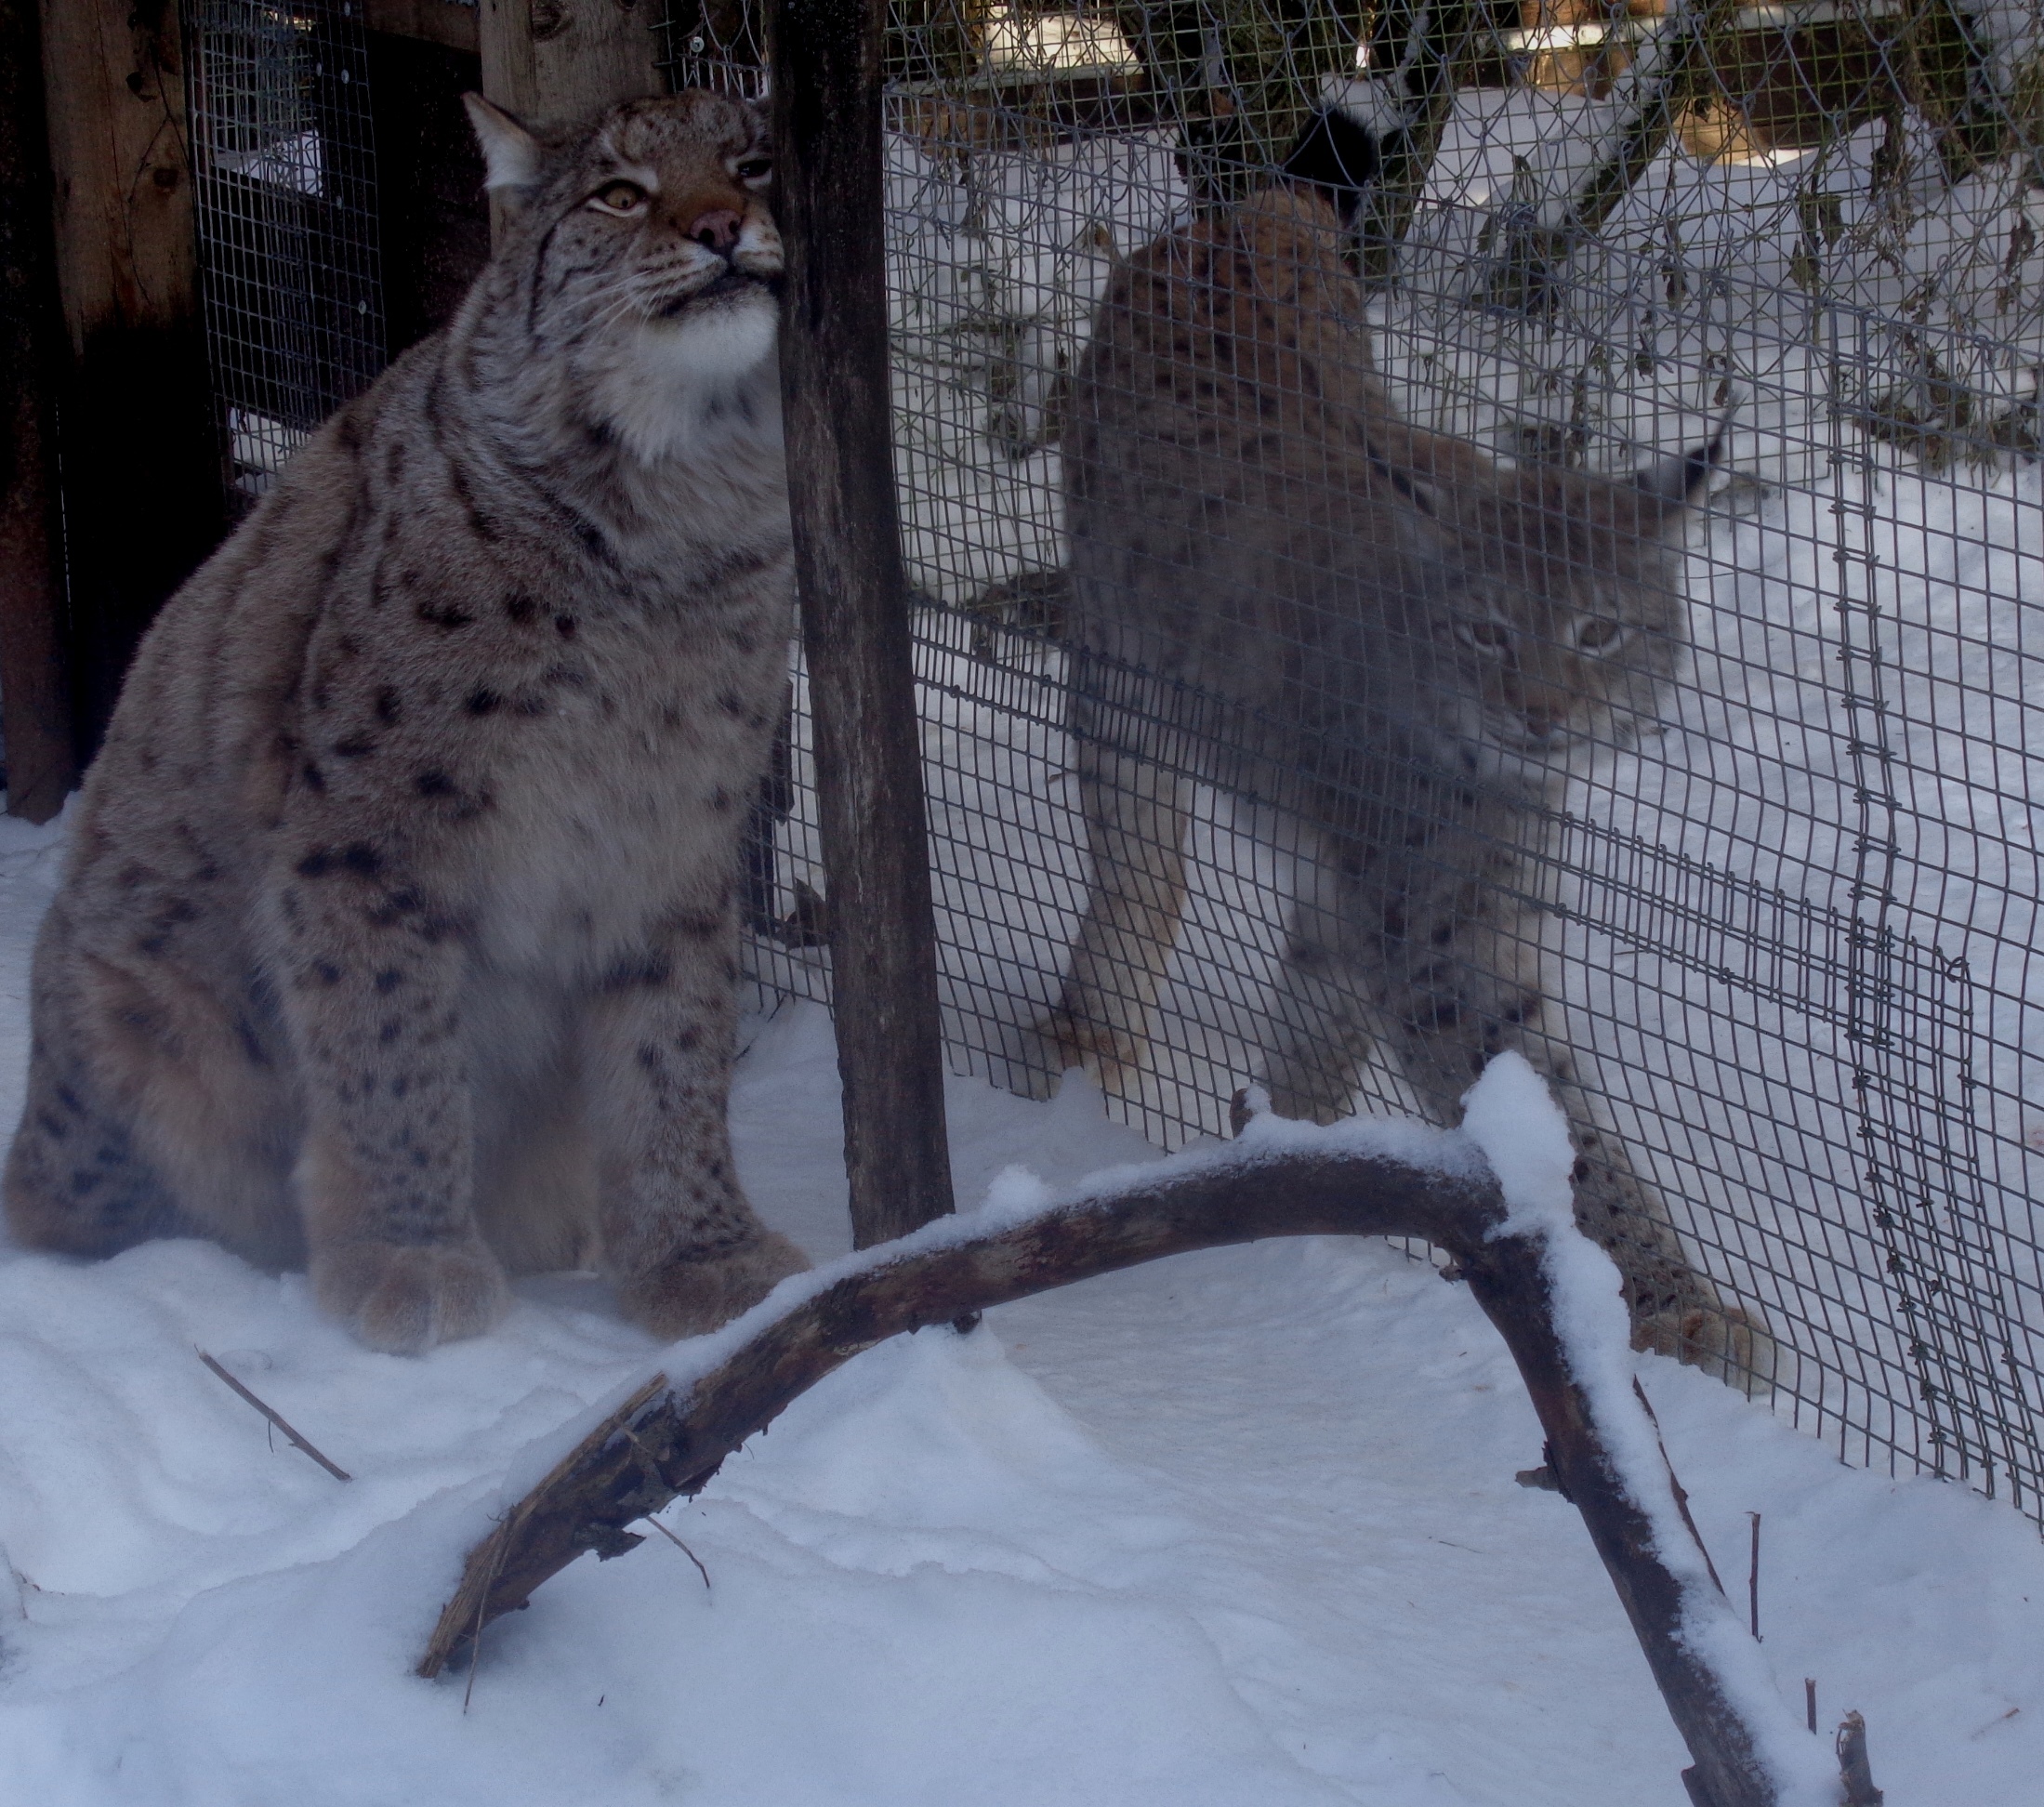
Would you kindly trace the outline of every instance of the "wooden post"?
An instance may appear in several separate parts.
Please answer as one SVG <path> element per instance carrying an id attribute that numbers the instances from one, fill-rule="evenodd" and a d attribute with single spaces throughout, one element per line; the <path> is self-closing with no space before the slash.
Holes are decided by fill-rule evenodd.
<path id="1" fill-rule="evenodd" d="M 782 366 L 791 508 L 810 682 L 832 957 L 833 990 L 854 1240 L 860 1247 L 893 1238 L 953 1209 L 943 1100 L 943 1067 L 907 586 L 900 548 L 891 439 L 881 153 L 882 0 L 773 0 L 768 19 L 781 226 L 788 255 Z"/>
<path id="2" fill-rule="evenodd" d="M 657 8 L 648 0 L 480 0 L 479 42 L 484 96 L 529 123 L 575 120 L 609 103 L 662 91 L 653 29 Z"/>
<path id="3" fill-rule="evenodd" d="M 216 546 L 223 526 L 220 458 L 199 307 L 179 16 L 175 0 L 43 0 L 42 36 L 59 281 L 72 361 L 59 400 L 73 687 L 80 751 L 90 751 L 110 715 L 135 645 L 160 605 Z"/>
<path id="4" fill-rule="evenodd" d="M 36 0 L 0 0 L 0 729 L 6 739 L 7 811 L 38 823 L 55 815 L 75 777 L 70 705 L 60 654 L 62 585 L 57 525 L 55 402 L 65 363 L 49 204 L 50 182 Z"/>

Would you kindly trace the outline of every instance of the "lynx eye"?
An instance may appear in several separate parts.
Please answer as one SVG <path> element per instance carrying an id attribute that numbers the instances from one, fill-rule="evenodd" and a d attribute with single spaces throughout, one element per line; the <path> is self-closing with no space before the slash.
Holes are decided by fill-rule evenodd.
<path id="1" fill-rule="evenodd" d="M 1603 618 L 1590 617 L 1579 623 L 1574 635 L 1578 648 L 1593 652 L 1606 651 L 1616 645 L 1625 632 L 1620 624 Z"/>
<path id="2" fill-rule="evenodd" d="M 589 198 L 588 204 L 596 209 L 622 217 L 627 217 L 640 211 L 645 206 L 647 191 L 636 183 L 621 179 L 608 183 Z"/>
<path id="3" fill-rule="evenodd" d="M 762 180 L 772 172 L 772 160 L 763 155 L 749 157 L 741 161 L 735 165 L 734 174 L 742 180 L 748 182 Z"/>
<path id="4" fill-rule="evenodd" d="M 1464 622 L 1457 624 L 1456 630 L 1457 637 L 1466 646 L 1490 656 L 1501 656 L 1510 643 L 1510 630 L 1502 624 L 1496 621 Z"/>

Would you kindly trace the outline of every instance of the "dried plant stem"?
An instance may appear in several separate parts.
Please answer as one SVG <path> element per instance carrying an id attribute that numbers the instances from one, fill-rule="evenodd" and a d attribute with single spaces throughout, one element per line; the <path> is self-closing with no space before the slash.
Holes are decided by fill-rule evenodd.
<path id="1" fill-rule="evenodd" d="M 706 1569 L 688 1545 L 667 1527 L 655 1519 L 648 1517 L 645 1522 L 674 1544 L 693 1563 L 704 1581 L 706 1591 L 712 1588 Z"/>
<path id="2" fill-rule="evenodd" d="M 1751 1523 L 1748 1589 L 1749 1631 L 1756 1642 L 1762 1642 L 1760 1628 L 1760 1577 L 1761 1513 L 1756 1510 L 1748 1513 Z"/>
<path id="3" fill-rule="evenodd" d="M 208 1352 L 198 1349 L 196 1352 L 204 1365 L 239 1396 L 258 1412 L 291 1443 L 342 1483 L 352 1480 L 349 1473 L 332 1461 L 272 1408 L 245 1386 Z"/>

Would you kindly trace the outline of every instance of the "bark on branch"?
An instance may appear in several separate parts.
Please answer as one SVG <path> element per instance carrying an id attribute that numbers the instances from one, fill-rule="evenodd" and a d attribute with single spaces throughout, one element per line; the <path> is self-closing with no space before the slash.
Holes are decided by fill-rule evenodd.
<path id="1" fill-rule="evenodd" d="M 708 1483 L 723 1460 L 814 1383 L 858 1352 L 898 1333 L 948 1324 L 964 1314 L 1167 1255 L 1285 1234 L 1421 1236 L 1444 1249 L 1512 1352 L 1543 1425 L 1557 1482 L 1582 1515 L 1695 1765 L 1683 1779 L 1703 1807 L 1775 1807 L 1779 1795 L 1757 1752 L 1755 1731 L 1731 1701 L 1720 1678 L 1681 1633 L 1685 1585 L 1660 1558 L 1640 1499 L 1674 1484 L 1672 1473 L 1621 1478 L 1565 1356 L 1536 1240 L 1492 1234 L 1506 1216 L 1499 1189 L 1474 1156 L 1457 1173 L 1363 1152 L 1250 1152 L 1219 1161 L 1174 1165 L 1158 1178 L 974 1235 L 970 1220 L 950 1220 L 848 1263 L 849 1271 L 784 1308 L 758 1307 L 764 1324 L 718 1364 L 688 1381 L 657 1375 L 601 1422 L 475 1547 L 417 1669 L 429 1678 L 470 1652 L 477 1634 L 587 1550 L 614 1557 L 643 1540 L 626 1527 Z M 1443 1138 L 1444 1149 L 1468 1151 L 1458 1138 Z"/>

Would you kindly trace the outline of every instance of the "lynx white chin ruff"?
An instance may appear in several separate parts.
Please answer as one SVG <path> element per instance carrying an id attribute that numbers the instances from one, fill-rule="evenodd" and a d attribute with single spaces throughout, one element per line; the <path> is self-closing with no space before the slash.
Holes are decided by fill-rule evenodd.
<path id="1" fill-rule="evenodd" d="M 769 291 L 759 288 L 676 318 L 636 324 L 613 366 L 600 378 L 595 394 L 603 416 L 635 457 L 645 463 L 696 452 L 732 435 L 778 438 L 780 422 L 777 375 L 771 361 L 778 325 L 776 303 Z"/>

